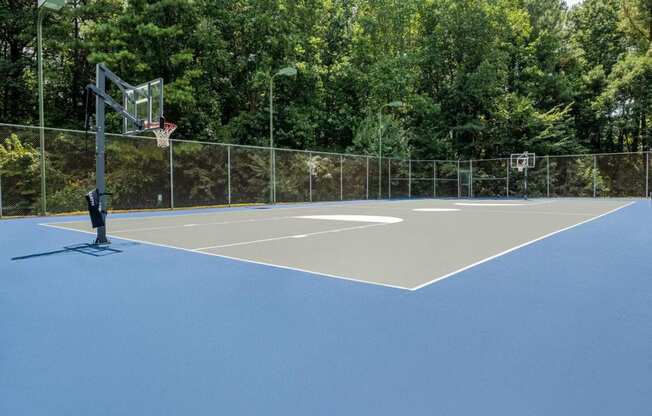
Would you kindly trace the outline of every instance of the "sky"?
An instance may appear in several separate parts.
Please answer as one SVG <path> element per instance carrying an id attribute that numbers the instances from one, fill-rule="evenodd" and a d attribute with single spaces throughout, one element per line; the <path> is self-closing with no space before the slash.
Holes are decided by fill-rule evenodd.
<path id="1" fill-rule="evenodd" d="M 582 2 L 584 0 L 566 0 L 566 3 L 570 6 L 572 6 Z"/>

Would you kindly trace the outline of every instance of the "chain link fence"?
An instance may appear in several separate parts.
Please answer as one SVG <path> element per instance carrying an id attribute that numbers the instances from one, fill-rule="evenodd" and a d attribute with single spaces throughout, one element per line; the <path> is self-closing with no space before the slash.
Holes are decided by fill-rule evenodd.
<path id="1" fill-rule="evenodd" d="M 107 135 L 106 169 L 110 209 L 125 210 L 184 208 L 241 204 L 285 203 L 377 199 L 436 198 L 499 198 L 525 196 L 525 173 L 511 169 L 509 159 L 465 160 L 405 160 L 367 155 L 357 155 L 233 145 L 172 139 L 170 148 L 158 148 L 154 138 L 135 136 Z M 83 196 L 95 187 L 94 134 L 80 131 L 45 128 L 45 179 L 40 175 L 41 157 L 38 127 L 0 124 L 0 216 L 19 216 L 40 215 L 44 204 L 49 215 L 86 210 Z M 527 169 L 528 197 L 645 197 L 650 195 L 650 152 L 588 155 L 538 156 L 534 168 Z M 45 196 L 41 191 L 42 180 L 46 186 Z"/>

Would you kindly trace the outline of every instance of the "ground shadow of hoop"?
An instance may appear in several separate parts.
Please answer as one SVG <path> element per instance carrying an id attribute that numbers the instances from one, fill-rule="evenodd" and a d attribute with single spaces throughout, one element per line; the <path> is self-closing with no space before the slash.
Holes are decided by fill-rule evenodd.
<path id="1" fill-rule="evenodd" d="M 124 251 L 104 245 L 84 244 L 77 244 L 79 245 L 65 246 L 62 249 L 45 252 L 37 253 L 21 256 L 11 258 L 12 261 L 25 260 L 35 258 L 51 256 L 57 255 L 74 254 L 74 253 L 87 255 L 95 257 L 102 257 L 121 253 Z"/>

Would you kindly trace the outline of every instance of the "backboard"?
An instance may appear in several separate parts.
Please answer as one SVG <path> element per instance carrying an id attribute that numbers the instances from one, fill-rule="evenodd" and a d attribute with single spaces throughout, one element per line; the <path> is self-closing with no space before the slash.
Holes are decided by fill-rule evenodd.
<path id="1" fill-rule="evenodd" d="M 123 92 L 123 106 L 127 112 L 139 120 L 143 121 L 145 128 L 141 129 L 131 120 L 124 118 L 123 134 L 135 134 L 149 130 L 162 128 L 159 122 L 162 118 L 164 113 L 163 102 L 163 80 L 160 78 L 145 83 L 132 88 L 126 88 Z"/>
<path id="2" fill-rule="evenodd" d="M 519 169 L 519 171 L 526 168 L 535 168 L 536 156 L 534 153 L 530 153 L 526 151 L 522 153 L 517 153 L 511 154 L 510 159 L 510 167 L 513 169 Z"/>

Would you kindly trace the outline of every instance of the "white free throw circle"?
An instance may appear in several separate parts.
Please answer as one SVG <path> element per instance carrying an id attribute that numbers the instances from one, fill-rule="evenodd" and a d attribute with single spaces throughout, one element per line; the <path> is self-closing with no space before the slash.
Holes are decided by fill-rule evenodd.
<path id="1" fill-rule="evenodd" d="M 413 209 L 413 211 L 420 212 L 453 212 L 460 211 L 460 209 L 452 208 L 416 208 L 418 209 Z"/>

